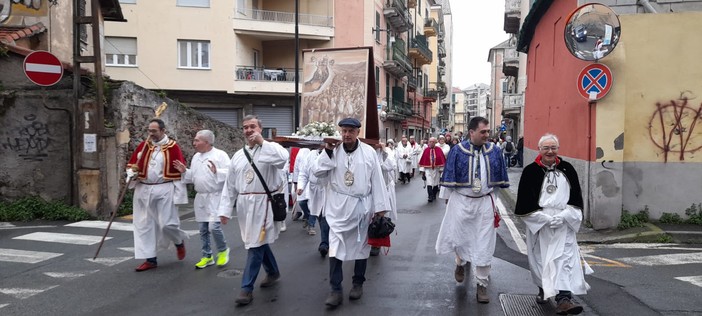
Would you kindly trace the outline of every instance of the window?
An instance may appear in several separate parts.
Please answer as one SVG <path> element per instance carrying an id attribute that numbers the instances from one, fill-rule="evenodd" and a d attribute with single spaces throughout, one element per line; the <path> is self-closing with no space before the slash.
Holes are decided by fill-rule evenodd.
<path id="1" fill-rule="evenodd" d="M 105 37 L 105 57 L 107 66 L 137 66 L 137 42 L 136 38 L 128 37 Z"/>
<path id="2" fill-rule="evenodd" d="M 376 11 L 375 14 L 375 41 L 379 43 L 380 43 L 380 35 L 381 31 L 380 24 L 380 13 Z"/>
<path id="3" fill-rule="evenodd" d="M 119 3 L 130 4 L 136 4 L 136 0 L 119 0 Z"/>
<path id="4" fill-rule="evenodd" d="M 205 41 L 178 40 L 178 52 L 179 68 L 209 69 L 210 69 L 210 41 Z"/>
<path id="5" fill-rule="evenodd" d="M 380 71 L 378 66 L 376 66 L 375 69 L 375 82 L 376 96 L 380 96 L 380 90 L 379 92 L 380 84 L 379 82 L 380 78 Z"/>
<path id="6" fill-rule="evenodd" d="M 245 15 L 246 13 L 246 0 L 237 0 L 237 12 Z"/>
<path id="7" fill-rule="evenodd" d="M 210 1 L 208 0 L 176 0 L 176 4 L 177 6 L 196 7 L 210 7 Z"/>

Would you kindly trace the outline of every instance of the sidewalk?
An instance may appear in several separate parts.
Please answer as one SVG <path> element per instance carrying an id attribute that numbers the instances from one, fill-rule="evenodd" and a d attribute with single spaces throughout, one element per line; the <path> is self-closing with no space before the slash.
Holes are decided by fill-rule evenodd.
<path id="1" fill-rule="evenodd" d="M 668 242 L 702 244 L 702 226 L 683 224 L 672 224 L 646 223 L 644 227 L 640 227 L 621 230 L 615 229 L 597 230 L 583 225 L 577 235 L 578 242 L 582 244 L 585 243 L 620 243 L 635 242 L 658 243 Z M 499 190 L 498 195 L 503 200 L 506 207 L 512 212 L 515 205 L 519 181 L 522 172 L 522 168 L 514 167 L 508 170 L 510 185 L 509 189 Z"/>

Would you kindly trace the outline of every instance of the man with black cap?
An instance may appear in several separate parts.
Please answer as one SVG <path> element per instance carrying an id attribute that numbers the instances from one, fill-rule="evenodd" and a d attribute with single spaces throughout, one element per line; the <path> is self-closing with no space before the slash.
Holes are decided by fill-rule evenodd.
<path id="1" fill-rule="evenodd" d="M 362 286 L 365 280 L 365 271 L 371 248 L 368 242 L 368 226 L 374 216 L 382 217 L 390 208 L 385 184 L 378 155 L 372 147 L 358 140 L 361 124 L 356 118 L 344 118 L 337 124 L 341 127 L 342 143 L 327 142 L 324 153 L 320 154 L 313 169 L 315 177 L 328 177 L 330 182 L 324 209 L 330 230 L 329 239 L 330 278 L 331 292 L 324 304 L 332 308 L 339 306 L 343 302 L 342 287 L 343 274 L 342 269 L 343 261 L 355 260 L 353 287 L 349 294 L 349 299 L 356 300 L 361 298 L 363 291 Z"/>

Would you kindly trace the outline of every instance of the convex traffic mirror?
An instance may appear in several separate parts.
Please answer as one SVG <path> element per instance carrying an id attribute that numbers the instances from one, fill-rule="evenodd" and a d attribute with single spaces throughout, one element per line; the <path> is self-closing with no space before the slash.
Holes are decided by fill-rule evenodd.
<path id="1" fill-rule="evenodd" d="M 607 6 L 600 4 L 586 4 L 575 10 L 570 16 L 565 27 L 564 38 L 566 46 L 573 56 L 579 59 L 587 61 L 595 61 L 601 59 L 611 53 L 616 46 L 620 38 L 621 28 L 620 22 L 616 13 Z"/>

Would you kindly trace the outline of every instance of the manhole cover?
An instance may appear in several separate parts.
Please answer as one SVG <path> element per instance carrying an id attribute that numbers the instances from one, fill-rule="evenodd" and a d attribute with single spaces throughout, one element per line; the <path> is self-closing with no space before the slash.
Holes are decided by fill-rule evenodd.
<path id="1" fill-rule="evenodd" d="M 229 278 L 235 278 L 241 275 L 242 273 L 242 271 L 235 269 L 228 269 L 218 273 L 218 277 Z"/>
<path id="2" fill-rule="evenodd" d="M 537 295 L 526 295 L 504 294 L 500 294 L 499 298 L 503 311 L 506 316 L 529 316 L 554 315 L 555 311 L 550 302 L 546 304 L 537 304 L 535 300 Z"/>
<path id="3" fill-rule="evenodd" d="M 397 211 L 398 213 L 407 214 L 416 214 L 421 213 L 421 211 L 414 209 L 398 209 Z"/>

